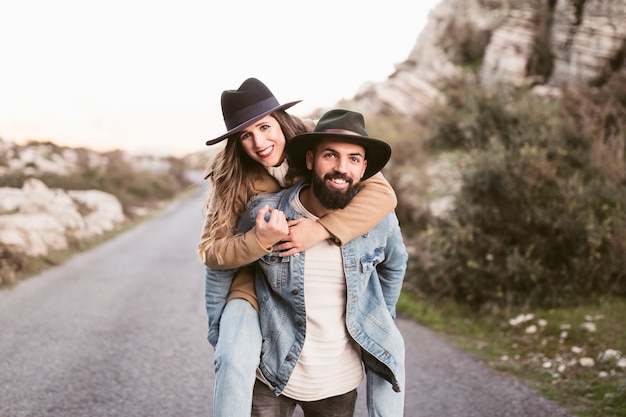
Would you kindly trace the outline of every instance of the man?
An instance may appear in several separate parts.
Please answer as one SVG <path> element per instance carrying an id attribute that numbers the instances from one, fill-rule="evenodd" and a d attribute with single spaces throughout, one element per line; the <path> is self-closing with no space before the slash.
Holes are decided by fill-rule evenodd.
<path id="1" fill-rule="evenodd" d="M 348 417 L 354 414 L 357 388 L 363 379 L 363 363 L 366 371 L 368 390 L 368 411 L 370 416 L 403 416 L 404 392 L 404 341 L 394 322 L 396 304 L 402 285 L 408 257 L 396 216 L 392 211 L 385 219 L 366 234 L 340 247 L 327 240 L 302 253 L 280 258 L 275 250 L 257 261 L 256 289 L 260 307 L 260 319 L 263 338 L 259 378 L 254 389 L 252 416 L 260 417 L 292 415 L 297 404 L 307 417 L 325 416 Z M 242 233 L 251 229 L 260 210 L 281 211 L 287 220 L 305 216 L 315 219 L 346 206 L 358 191 L 358 183 L 381 170 L 389 159 L 392 150 L 386 142 L 368 136 L 362 114 L 338 109 L 324 113 L 313 132 L 294 136 L 286 146 L 291 168 L 306 167 L 306 178 L 294 186 L 275 194 L 257 196 L 250 201 L 239 228 Z"/>

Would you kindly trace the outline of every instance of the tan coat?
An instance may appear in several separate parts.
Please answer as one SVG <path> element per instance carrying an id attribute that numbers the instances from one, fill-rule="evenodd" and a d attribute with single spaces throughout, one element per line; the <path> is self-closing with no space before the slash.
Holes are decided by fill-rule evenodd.
<path id="1" fill-rule="evenodd" d="M 341 245 L 365 233 L 381 221 L 397 204 L 397 198 L 393 189 L 381 173 L 377 174 L 362 182 L 358 193 L 346 208 L 332 212 L 318 220 L 334 237 L 337 244 Z M 228 299 L 241 298 L 248 300 L 257 310 L 259 309 L 254 286 L 253 262 L 270 252 L 271 248 L 264 247 L 258 242 L 254 228 L 244 234 L 220 238 L 212 247 L 207 247 L 206 241 L 209 234 L 208 219 L 205 219 L 201 238 L 198 248 L 199 255 L 204 264 L 215 270 L 241 268 L 237 273 L 232 283 Z M 265 173 L 255 184 L 255 195 L 276 192 L 281 189 L 276 180 L 269 173 Z"/>

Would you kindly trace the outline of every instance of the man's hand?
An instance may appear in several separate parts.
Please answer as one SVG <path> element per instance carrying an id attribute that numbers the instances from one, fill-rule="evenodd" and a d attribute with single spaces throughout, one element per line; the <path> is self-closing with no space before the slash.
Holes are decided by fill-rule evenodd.
<path id="1" fill-rule="evenodd" d="M 283 239 L 279 244 L 273 247 L 273 250 L 280 251 L 279 256 L 284 257 L 293 255 L 297 253 L 302 252 L 312 247 L 316 244 L 324 240 L 333 237 L 321 224 L 314 220 L 302 217 L 297 219 L 288 221 L 289 227 L 289 235 Z"/>
<path id="2" fill-rule="evenodd" d="M 259 242 L 263 247 L 268 248 L 285 238 L 289 233 L 289 227 L 284 212 L 276 209 L 272 209 L 266 204 L 259 212 L 256 218 L 255 225 L 255 230 L 256 236 Z M 265 219 L 269 211 L 269 219 Z"/>

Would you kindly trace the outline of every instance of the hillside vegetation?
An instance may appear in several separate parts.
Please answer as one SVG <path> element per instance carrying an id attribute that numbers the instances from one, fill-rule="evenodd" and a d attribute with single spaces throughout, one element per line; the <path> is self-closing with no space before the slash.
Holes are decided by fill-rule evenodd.
<path id="1" fill-rule="evenodd" d="M 427 125 L 385 117 L 369 117 L 368 128 L 374 136 L 389 139 L 393 145 L 392 164 L 384 170 L 399 195 L 398 213 L 411 256 L 399 310 L 444 334 L 461 347 L 473 352 L 494 368 L 515 375 L 550 398 L 561 403 L 579 416 L 626 416 L 626 343 L 623 317 L 626 307 L 626 76 L 616 76 L 602 87 L 577 86 L 561 90 L 544 90 L 506 87 L 485 89 L 456 82 L 447 86 L 447 103 L 433 110 Z"/>
<path id="2" fill-rule="evenodd" d="M 51 265 L 58 264 L 77 251 L 86 249 L 131 226 L 158 207 L 163 202 L 169 201 L 188 189 L 190 182 L 186 170 L 197 167 L 189 167 L 186 161 L 171 157 L 166 158 L 134 157 L 120 151 L 114 151 L 101 153 L 81 148 L 76 149 L 59 146 L 49 142 L 32 142 L 25 145 L 12 145 L 4 144 L 8 151 L 0 155 L 0 187 L 21 189 L 28 178 L 40 179 L 50 189 L 75 190 L 99 190 L 113 195 L 119 200 L 126 219 L 125 223 L 113 230 L 88 240 L 77 240 L 68 235 L 68 249 L 60 251 L 54 251 L 42 257 L 29 256 L 14 247 L 0 243 L 0 287 L 10 285 Z M 16 213 L 0 213 L 6 217 Z M 89 208 L 83 207 L 84 211 L 89 212 Z"/>
<path id="3" fill-rule="evenodd" d="M 33 141 L 21 146 L 15 146 L 11 151 L 11 155 L 0 156 L 0 166 L 5 174 L 0 175 L 0 187 L 21 188 L 28 178 L 35 178 L 44 182 L 48 187 L 69 190 L 84 190 L 95 189 L 113 194 L 120 200 L 126 215 L 133 216 L 133 207 L 142 207 L 171 198 L 190 184 L 185 174 L 188 168 L 184 160 L 173 157 L 168 157 L 161 160 L 150 158 L 155 167 L 149 166 L 141 157 L 133 157 L 120 150 L 105 152 L 98 152 L 82 148 L 68 148 L 49 142 Z M 44 158 L 52 162 L 64 159 L 64 152 L 71 151 L 75 159 L 71 166 L 71 172 L 51 171 L 39 166 L 37 162 L 31 162 L 21 169 L 10 169 L 10 159 L 19 159 L 21 153 L 26 153 L 34 149 L 44 153 Z"/>
<path id="4" fill-rule="evenodd" d="M 434 110 L 428 126 L 403 127 L 400 132 L 387 124 L 387 132 L 376 132 L 394 140 L 393 167 L 388 173 L 400 195 L 399 216 L 413 250 L 405 288 L 416 296 L 463 303 L 477 311 L 526 306 L 550 307 L 572 305 L 613 295 L 626 296 L 626 164 L 625 153 L 626 131 L 626 77 L 613 79 L 602 88 L 581 87 L 565 89 L 556 97 L 531 93 L 525 89 L 502 88 L 486 90 L 476 86 L 465 87 L 459 82 L 447 90 L 447 104 Z M 454 197 L 453 207 L 443 215 L 433 216 L 427 204 L 446 193 L 446 182 L 433 188 L 434 177 L 427 172 L 435 162 L 443 159 L 450 163 L 437 174 L 455 178 L 458 184 L 448 183 L 447 192 Z"/>

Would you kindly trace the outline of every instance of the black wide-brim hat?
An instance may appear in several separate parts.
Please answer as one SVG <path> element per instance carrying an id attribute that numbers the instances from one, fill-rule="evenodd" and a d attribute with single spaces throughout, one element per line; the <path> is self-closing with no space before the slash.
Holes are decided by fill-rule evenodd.
<path id="1" fill-rule="evenodd" d="M 222 135 L 214 139 L 206 141 L 206 145 L 212 145 L 220 142 L 232 135 L 241 131 L 250 125 L 270 114 L 278 110 L 286 109 L 300 102 L 302 100 L 292 101 L 281 105 L 267 86 L 256 78 L 247 78 L 237 90 L 224 90 L 221 96 L 221 104 L 224 121 L 228 131 Z"/>
<path id="2" fill-rule="evenodd" d="M 313 132 L 300 134 L 287 141 L 286 152 L 293 164 L 305 164 L 306 152 L 312 148 L 321 138 L 335 138 L 344 141 L 357 144 L 365 148 L 367 164 L 362 180 L 369 178 L 381 170 L 389 161 L 391 154 L 391 146 L 383 140 L 370 137 L 365 128 L 363 115 L 352 111 L 340 109 L 335 109 L 326 112 L 319 120 Z"/>

